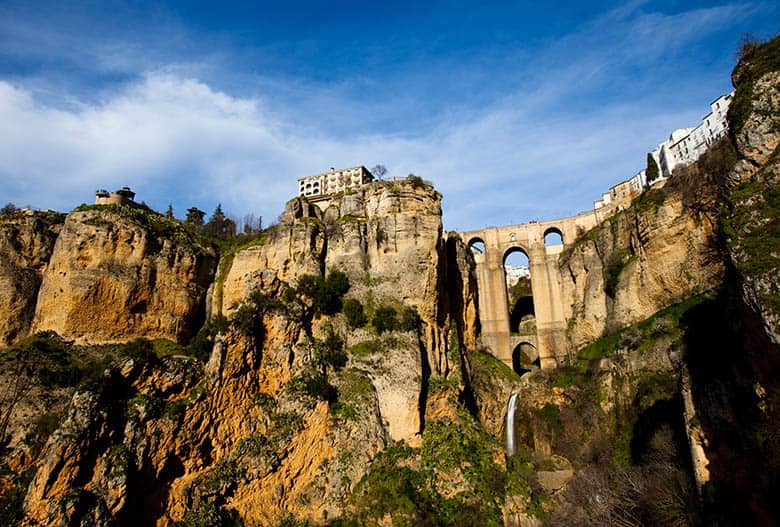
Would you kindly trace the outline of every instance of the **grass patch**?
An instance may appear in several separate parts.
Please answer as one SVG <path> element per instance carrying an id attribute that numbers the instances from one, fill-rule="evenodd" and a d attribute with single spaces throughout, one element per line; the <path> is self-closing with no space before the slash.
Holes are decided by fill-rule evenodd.
<path id="1" fill-rule="evenodd" d="M 514 370 L 486 351 L 479 350 L 468 354 L 469 359 L 473 367 L 479 369 L 488 374 L 488 376 L 506 380 L 510 382 L 516 382 L 520 378 Z"/>

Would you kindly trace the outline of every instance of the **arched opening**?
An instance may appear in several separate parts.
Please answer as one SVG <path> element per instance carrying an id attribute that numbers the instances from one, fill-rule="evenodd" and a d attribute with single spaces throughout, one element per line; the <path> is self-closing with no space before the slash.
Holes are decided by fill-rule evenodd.
<path id="1" fill-rule="evenodd" d="M 540 360 L 535 346 L 527 342 L 522 342 L 515 347 L 512 354 L 513 370 L 520 375 L 527 372 L 536 370 L 540 368 Z"/>
<path id="2" fill-rule="evenodd" d="M 468 246 L 470 250 L 471 250 L 473 254 L 485 254 L 485 244 L 483 240 L 479 238 L 474 238 L 468 242 Z"/>
<path id="3" fill-rule="evenodd" d="M 554 246 L 563 245 L 563 238 L 562 233 L 559 229 L 555 227 L 551 227 L 546 230 L 544 234 L 544 246 Z"/>
<path id="4" fill-rule="evenodd" d="M 520 248 L 511 248 L 504 256 L 504 266 L 510 327 L 510 333 L 514 335 L 536 335 L 536 324 L 530 272 L 530 263 L 526 252 Z"/>

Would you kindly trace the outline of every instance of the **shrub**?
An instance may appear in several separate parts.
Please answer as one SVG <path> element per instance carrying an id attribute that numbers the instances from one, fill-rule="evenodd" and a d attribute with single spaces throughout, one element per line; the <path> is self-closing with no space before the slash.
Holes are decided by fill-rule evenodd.
<path id="1" fill-rule="evenodd" d="M 157 361 L 157 356 L 154 351 L 153 343 L 147 339 L 143 338 L 138 338 L 124 345 L 122 350 L 123 354 L 139 365 L 153 364 Z"/>
<path id="2" fill-rule="evenodd" d="M 319 372 L 309 372 L 292 378 L 288 383 L 285 389 L 291 395 L 298 398 L 305 397 L 310 397 L 330 402 L 335 402 L 337 397 L 337 391 L 335 387 L 328 383 L 327 378 Z"/>
<path id="3" fill-rule="evenodd" d="M 411 185 L 413 189 L 426 188 L 426 183 L 421 177 L 414 174 L 408 174 L 407 179 Z"/>
<path id="4" fill-rule="evenodd" d="M 632 326 L 622 334 L 620 344 L 622 346 L 631 349 L 635 349 L 642 342 L 643 338 L 642 332 L 640 328 L 636 326 Z"/>
<path id="5" fill-rule="evenodd" d="M 397 312 L 393 307 L 387 306 L 379 306 L 376 310 L 373 317 L 372 324 L 377 333 L 379 334 L 396 329 L 397 325 Z"/>
<path id="6" fill-rule="evenodd" d="M 303 309 L 304 318 L 308 318 L 314 315 L 333 315 L 342 310 L 342 299 L 350 287 L 348 277 L 343 272 L 333 271 L 325 278 L 315 275 L 303 275 L 299 279 L 296 287 L 285 291 L 284 297 L 286 302 L 297 302 Z M 304 297 L 309 300 L 309 307 L 303 301 Z"/>
<path id="7" fill-rule="evenodd" d="M 365 314 L 363 306 L 359 300 L 351 298 L 344 300 L 342 311 L 345 317 L 348 326 L 353 329 L 365 326 L 367 322 L 367 318 Z"/>
<path id="8" fill-rule="evenodd" d="M 193 339 L 191 340 L 186 349 L 188 354 L 200 360 L 205 362 L 208 358 L 212 351 L 215 339 L 218 334 L 226 331 L 228 327 L 228 322 L 226 318 L 220 315 L 206 322 L 201 328 Z"/>
<path id="9" fill-rule="evenodd" d="M 651 327 L 652 332 L 656 335 L 663 335 L 671 333 L 674 327 L 674 323 L 667 318 L 659 317 L 654 320 Z"/>
<path id="10" fill-rule="evenodd" d="M 347 356 L 344 350 L 345 345 L 343 339 L 333 330 L 332 326 L 328 326 L 325 340 L 313 339 L 312 343 L 313 349 L 313 358 L 315 365 L 319 367 L 324 375 L 329 365 L 338 371 L 345 366 L 347 362 Z"/>
<path id="11" fill-rule="evenodd" d="M 421 322 L 421 320 L 417 312 L 413 307 L 406 306 L 402 309 L 401 314 L 399 328 L 403 331 L 415 331 L 419 329 Z"/>

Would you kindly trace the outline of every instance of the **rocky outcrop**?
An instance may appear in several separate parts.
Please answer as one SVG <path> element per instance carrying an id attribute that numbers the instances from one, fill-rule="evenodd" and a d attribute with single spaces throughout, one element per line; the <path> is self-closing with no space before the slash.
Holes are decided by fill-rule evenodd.
<path id="1" fill-rule="evenodd" d="M 125 361 L 96 392 L 77 392 L 69 416 L 46 445 L 26 499 L 27 521 L 50 524 L 78 519 L 102 526 L 115 521 L 164 525 L 236 514 L 245 522 L 272 526 L 288 515 L 319 523 L 341 516 L 348 499 L 378 453 L 395 441 L 419 448 L 426 420 L 444 422 L 455 419 L 458 400 L 466 382 L 462 375 L 463 353 L 458 334 L 475 341 L 474 291 L 465 250 L 456 238 L 446 248 L 442 235 L 438 192 L 406 181 L 370 185 L 335 200 L 323 213 L 302 199 L 290 200 L 276 227 L 257 245 L 236 253 L 214 296 L 214 310 L 234 319 L 229 329 L 220 336 L 202 373 L 196 361 L 175 356 L 152 362 Z M 342 314 L 304 316 L 299 301 L 287 295 L 306 275 L 324 276 L 338 270 L 346 274 L 351 285 L 346 297 L 360 300 L 370 314 L 381 306 L 416 312 L 420 320 L 416 325 L 378 334 L 367 328 L 349 329 Z M 133 227 L 103 226 L 104 231 L 92 231 L 91 216 L 71 216 L 61 237 L 72 247 L 116 247 L 127 267 L 142 259 L 144 236 Z M 315 360 L 326 341 L 346 351 L 345 362 L 323 367 Z M 242 324 L 243 313 L 264 301 L 257 326 Z M 87 253 L 65 259 L 65 277 L 71 276 L 76 262 L 90 262 Z M 82 265 L 77 271 L 93 279 L 95 265 Z M 62 269 L 55 250 L 50 270 Z M 130 266 L 130 276 L 139 276 L 138 267 Z M 454 289 L 444 283 L 452 277 Z"/>
<path id="2" fill-rule="evenodd" d="M 216 254 L 213 248 L 199 244 L 193 236 L 180 225 L 160 217 L 124 207 L 73 211 L 68 215 L 43 276 L 32 325 L 33 331 L 52 330 L 67 338 L 92 343 L 125 341 L 136 337 L 163 338 L 179 341 L 188 339 L 197 329 L 203 318 L 205 294 L 213 278 L 216 265 Z"/>
<path id="3" fill-rule="evenodd" d="M 35 310 L 36 301 L 42 278 L 42 274 L 48 262 L 64 219 L 63 215 L 46 212 L 18 212 L 0 217 L 0 348 L 26 336 L 29 332 Z"/>
<path id="4" fill-rule="evenodd" d="M 780 110 L 780 37 L 761 45 L 747 45 L 743 50 L 743 58 L 731 77 L 736 88 L 734 104 L 728 116 L 735 122 L 732 133 L 739 159 L 730 175 L 726 195 L 729 205 L 724 224 L 729 244 L 729 256 L 738 274 L 744 302 L 759 318 L 773 345 L 780 345 L 780 252 L 776 244 L 780 238 L 780 130 L 777 116 Z"/>
<path id="5" fill-rule="evenodd" d="M 710 185 L 708 193 L 715 193 L 715 187 L 705 180 L 684 183 L 678 178 L 664 187 L 651 189 L 637 199 L 631 207 L 613 216 L 578 240 L 561 255 L 559 264 L 564 304 L 569 306 L 567 334 L 570 348 L 576 350 L 606 334 L 648 318 L 659 310 L 720 285 L 724 276 L 723 254 L 719 247 L 717 235 L 717 219 L 711 211 L 691 209 L 686 202 L 689 191 L 682 187 L 687 184 L 698 186 Z"/>
<path id="6" fill-rule="evenodd" d="M 304 274 L 322 274 L 335 270 L 345 272 L 351 285 L 348 297 L 357 299 L 368 309 L 386 305 L 399 309 L 412 307 L 422 320 L 420 342 L 397 351 L 405 357 L 393 371 L 406 379 L 375 381 L 380 402 L 392 439 L 410 441 L 421 431 L 420 397 L 429 372 L 447 377 L 460 364 L 450 365 L 447 355 L 450 304 L 444 275 L 446 252 L 442 235 L 440 195 L 429 185 L 416 186 L 407 181 L 373 183 L 333 199 L 324 212 L 300 198 L 291 200 L 265 242 L 236 254 L 222 285 L 221 310 L 230 317 L 236 304 L 253 290 L 266 288 L 276 279 L 293 285 Z M 358 332 L 348 336 L 348 345 L 352 346 L 369 339 L 369 335 Z M 452 292 L 457 296 L 463 295 L 459 290 Z"/>

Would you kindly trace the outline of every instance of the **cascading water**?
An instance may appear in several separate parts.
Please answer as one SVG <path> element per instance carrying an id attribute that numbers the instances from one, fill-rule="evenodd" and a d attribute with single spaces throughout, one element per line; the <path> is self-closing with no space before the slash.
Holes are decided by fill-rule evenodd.
<path id="1" fill-rule="evenodd" d="M 515 455 L 515 432 L 514 419 L 517 403 L 517 394 L 512 394 L 508 402 L 508 407 L 506 415 L 506 452 L 507 456 Z"/>

